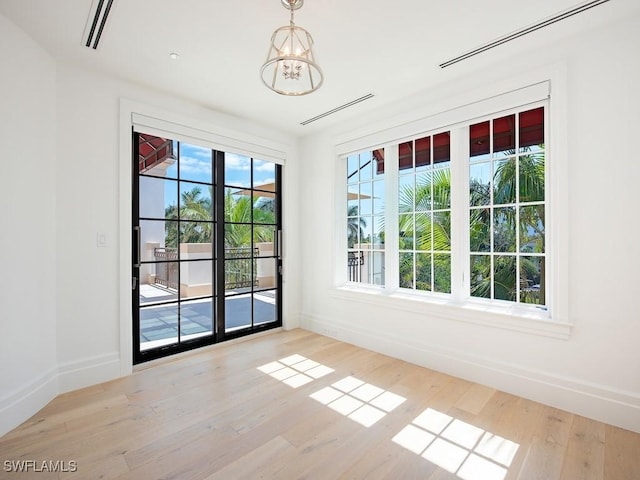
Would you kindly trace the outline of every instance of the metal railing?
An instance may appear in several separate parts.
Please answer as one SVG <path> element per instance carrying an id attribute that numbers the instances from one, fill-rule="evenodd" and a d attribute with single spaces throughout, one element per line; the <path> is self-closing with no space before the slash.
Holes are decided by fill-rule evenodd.
<path id="1" fill-rule="evenodd" d="M 225 258 L 227 261 L 225 265 L 225 290 L 245 288 L 258 286 L 256 260 L 259 255 L 259 250 L 256 248 L 244 247 L 232 247 L 230 248 L 225 248 Z M 158 247 L 154 249 L 154 257 L 157 263 L 156 264 L 155 284 L 163 286 L 167 288 L 177 290 L 178 288 L 178 248 L 172 248 Z"/>
<path id="2" fill-rule="evenodd" d="M 356 252 L 348 252 L 348 281 L 353 282 L 361 282 L 362 267 L 364 264 L 364 252 L 360 251 Z"/>

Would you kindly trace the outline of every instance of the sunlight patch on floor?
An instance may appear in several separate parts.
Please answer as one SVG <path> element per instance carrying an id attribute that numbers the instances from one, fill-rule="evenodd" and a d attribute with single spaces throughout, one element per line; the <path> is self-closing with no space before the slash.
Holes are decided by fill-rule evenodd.
<path id="1" fill-rule="evenodd" d="M 405 398 L 351 376 L 349 376 L 310 395 L 310 397 L 326 406 L 366 427 L 370 427 L 406 400 Z"/>
<path id="2" fill-rule="evenodd" d="M 279 360 L 258 367 L 258 370 L 291 387 L 296 388 L 309 383 L 333 372 L 334 370 L 326 366 L 298 354 L 295 354 Z"/>
<path id="3" fill-rule="evenodd" d="M 394 442 L 464 480 L 503 480 L 519 447 L 516 443 L 436 410 L 428 408 L 417 417 L 393 438 Z"/>

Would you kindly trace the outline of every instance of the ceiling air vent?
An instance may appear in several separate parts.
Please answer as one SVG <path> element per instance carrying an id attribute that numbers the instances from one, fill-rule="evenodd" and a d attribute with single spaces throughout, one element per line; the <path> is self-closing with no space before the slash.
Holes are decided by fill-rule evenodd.
<path id="1" fill-rule="evenodd" d="M 439 65 L 442 68 L 444 68 L 503 44 L 563 20 L 607 2 L 610 0 L 593 0 L 578 5 L 535 24 L 504 36 L 454 58 L 444 62 Z"/>
<path id="2" fill-rule="evenodd" d="M 299 124 L 305 126 L 306 125 L 313 122 L 330 115 L 335 113 L 339 111 L 357 104 L 361 102 L 374 97 L 375 96 L 371 93 L 368 94 L 337 107 L 326 112 L 320 114 L 304 121 Z"/>
<path id="3" fill-rule="evenodd" d="M 114 0 L 94 0 L 91 11 L 89 15 L 85 31 L 85 38 L 84 45 L 95 50 L 98 46 L 107 20 L 112 8 Z"/>

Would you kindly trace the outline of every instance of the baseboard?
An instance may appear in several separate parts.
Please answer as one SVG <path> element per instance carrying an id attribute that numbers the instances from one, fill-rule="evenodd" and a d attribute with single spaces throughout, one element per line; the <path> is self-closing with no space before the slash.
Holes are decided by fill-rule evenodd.
<path id="1" fill-rule="evenodd" d="M 58 393 L 57 368 L 52 368 L 39 377 L 21 387 L 5 396 L 0 399 L 0 436 L 4 435 L 25 421 L 51 401 Z"/>
<path id="2" fill-rule="evenodd" d="M 112 352 L 112 353 L 85 358 L 81 360 L 59 364 L 58 369 L 58 383 L 59 393 L 63 393 L 114 379 L 119 377 L 121 372 L 120 357 L 119 352 Z"/>
<path id="3" fill-rule="evenodd" d="M 606 386 L 565 377 L 516 365 L 504 363 L 491 359 L 473 356 L 465 352 L 447 349 L 412 338 L 408 339 L 386 333 L 382 336 L 370 331 L 352 327 L 347 328 L 326 318 L 310 315 L 301 315 L 301 327 L 305 329 L 419 365 L 497 389 L 606 423 L 640 433 L 640 395 Z"/>
<path id="4" fill-rule="evenodd" d="M 18 426 L 40 410 L 59 394 L 110 380 L 120 376 L 120 358 L 117 352 L 87 358 L 77 361 L 64 363 L 50 369 L 42 375 L 13 392 L 0 399 L 0 437 Z"/>

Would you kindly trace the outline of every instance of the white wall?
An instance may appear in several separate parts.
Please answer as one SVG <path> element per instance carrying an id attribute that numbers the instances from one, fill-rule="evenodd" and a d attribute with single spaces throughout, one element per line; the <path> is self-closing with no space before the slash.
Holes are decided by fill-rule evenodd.
<path id="1" fill-rule="evenodd" d="M 301 180 L 302 202 L 302 241 L 308 251 L 327 253 L 307 256 L 303 279 L 303 326 L 371 349 L 640 432 L 640 316 L 637 304 L 640 266 L 637 213 L 640 166 L 636 153 L 640 126 L 640 57 L 636 46 L 640 45 L 640 19 L 636 16 L 621 23 L 530 52 L 519 51 L 511 59 L 506 55 L 513 46 L 467 60 L 468 74 L 442 87 L 415 95 L 406 101 L 360 119 L 352 119 L 339 127 L 304 139 L 301 146 L 304 174 Z M 472 91 L 491 90 L 490 86 L 515 75 L 522 75 L 560 62 L 566 74 L 566 98 L 559 97 L 552 84 L 552 102 L 562 102 L 566 108 L 567 158 L 552 157 L 551 161 L 568 162 L 568 194 L 569 223 L 568 286 L 569 320 L 574 326 L 569 339 L 565 340 L 442 318 L 430 304 L 422 304 L 420 313 L 398 309 L 398 303 L 359 295 L 335 294 L 333 263 L 326 259 L 331 255 L 335 231 L 335 205 L 317 198 L 330 198 L 335 176 L 333 145 L 352 132 L 364 134 L 395 126 L 400 121 L 436 113 L 431 106 Z"/>
<path id="2" fill-rule="evenodd" d="M 3 63 L 0 79 L 0 143 L 2 147 L 0 201 L 0 434 L 14 427 L 51 399 L 57 392 L 56 365 L 56 230 L 55 217 L 56 195 L 56 144 L 55 89 L 56 67 L 52 58 L 20 30 L 0 15 L 0 53 Z"/>

